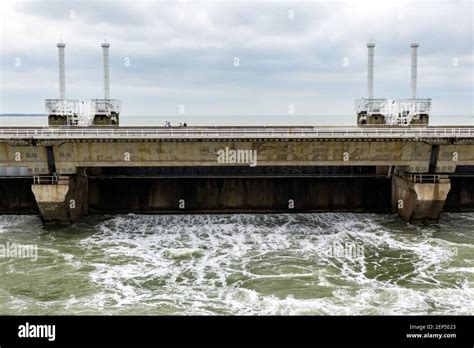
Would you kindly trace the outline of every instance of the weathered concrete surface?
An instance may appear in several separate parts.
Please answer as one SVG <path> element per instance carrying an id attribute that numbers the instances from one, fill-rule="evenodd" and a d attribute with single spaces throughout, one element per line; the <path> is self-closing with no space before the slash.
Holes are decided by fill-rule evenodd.
<path id="1" fill-rule="evenodd" d="M 67 117 L 62 115 L 49 115 L 48 118 L 48 125 L 51 126 L 65 126 L 67 123 Z"/>
<path id="2" fill-rule="evenodd" d="M 449 212 L 474 212 L 474 177 L 451 177 L 451 188 L 447 198 L 443 210 Z"/>
<path id="3" fill-rule="evenodd" d="M 229 188 L 228 184 L 224 185 L 225 178 L 212 181 L 204 178 L 196 179 L 190 177 L 186 179 L 101 179 L 97 178 L 89 179 L 88 197 L 91 211 L 112 213 L 143 212 L 157 213 L 166 212 L 183 212 L 176 205 L 176 200 L 185 197 L 187 208 L 199 211 L 199 206 L 192 206 L 204 202 L 203 208 L 211 212 L 233 212 L 229 206 L 225 211 L 219 211 L 219 196 L 216 192 L 200 193 L 199 201 L 194 201 L 192 195 L 208 186 Z M 315 179 L 310 185 L 305 177 L 296 182 L 289 178 L 266 185 L 277 187 L 278 192 L 283 192 L 276 196 L 282 203 L 290 194 L 296 198 L 295 211 L 299 211 L 305 206 L 320 211 L 387 212 L 391 211 L 391 189 L 392 185 L 390 179 L 367 178 L 356 180 L 349 178 L 335 178 Z M 31 187 L 33 179 L 25 178 L 13 178 L 9 179 L 0 179 L 0 214 L 38 214 L 38 208 Z M 442 211 L 453 212 L 474 212 L 474 177 L 452 177 L 451 182 L 451 187 Z M 316 192 L 311 200 L 307 195 L 312 192 Z M 328 191 L 339 192 L 333 197 Z M 259 186 L 254 193 L 260 195 Z M 264 209 L 269 209 L 273 205 L 267 205 Z M 288 206 L 282 206 L 283 212 Z M 268 177 L 267 181 L 276 180 Z M 177 192 L 173 193 L 176 188 Z"/>
<path id="4" fill-rule="evenodd" d="M 66 196 L 69 190 L 69 183 L 65 183 L 63 184 L 34 184 L 31 188 L 34 194 L 40 213 L 41 218 L 45 222 L 60 222 L 65 223 L 70 222 L 68 204 L 66 200 Z"/>
<path id="5" fill-rule="evenodd" d="M 234 212 L 243 211 L 377 211 L 377 204 L 391 204 L 390 195 L 385 203 L 378 201 L 374 207 L 371 192 L 365 196 L 358 190 L 377 191 L 377 185 L 366 186 L 357 178 L 343 179 L 300 178 L 290 170 L 277 178 L 208 178 L 195 174 L 195 178 L 177 179 L 140 179 L 132 185 L 136 190 L 131 191 L 125 186 L 115 187 L 116 179 L 99 184 L 94 180 L 94 188 L 88 196 L 87 180 L 76 175 L 86 168 L 91 174 L 95 169 L 98 177 L 105 169 L 122 168 L 174 168 L 185 172 L 184 168 L 207 168 L 217 167 L 227 169 L 245 165 L 245 163 L 223 163 L 218 161 L 219 151 L 224 149 L 255 152 L 257 168 L 314 167 L 348 168 L 368 166 L 376 169 L 374 173 L 389 176 L 394 165 L 408 173 L 453 173 L 459 166 L 474 166 L 474 141 L 459 130 L 439 138 L 434 135 L 422 135 L 423 129 L 415 129 L 408 139 L 402 133 L 381 138 L 352 134 L 348 137 L 326 135 L 322 137 L 260 137 L 227 138 L 197 137 L 165 138 L 160 135 L 153 138 L 140 137 L 136 138 L 102 138 L 99 127 L 93 130 L 95 138 L 70 137 L 67 132 L 58 138 L 50 130 L 32 129 L 29 134 L 15 137 L 9 133 L 0 140 L 0 176 L 26 172 L 32 176 L 58 174 L 71 176 L 66 186 L 53 188 L 42 185 L 33 188 L 44 221 L 70 222 L 87 213 L 88 199 L 97 211 L 110 208 L 110 212 L 144 211 L 177 212 L 176 201 L 184 198 L 187 211 Z M 392 200 L 396 197 L 406 199 L 404 208 L 397 212 L 408 221 L 438 220 L 450 183 L 423 184 L 398 183 L 399 179 L 394 179 L 392 186 Z M 451 195 L 449 206 L 470 207 L 473 199 L 472 193 L 461 190 Z M 287 207 L 291 195 L 298 197 L 292 210 Z M 72 210 L 67 203 L 73 198 L 77 207 Z M 11 191 L 3 195 L 11 200 Z M 258 173 L 271 176 L 272 171 Z M 40 137 L 35 137 L 36 132 L 42 132 Z M 253 200 L 256 192 L 259 199 Z M 363 203 L 354 203 L 359 198 Z M 123 184 L 133 183 L 124 180 Z"/>
<path id="6" fill-rule="evenodd" d="M 453 173 L 458 165 L 474 165 L 474 145 L 470 139 L 435 139 L 431 142 L 397 139 L 281 139 L 219 139 L 207 140 L 203 139 L 155 140 L 128 140 L 124 139 L 106 140 L 60 140 L 54 139 L 48 140 L 28 139 L 0 141 L 0 167 L 25 167 L 31 175 L 50 174 L 48 167 L 46 146 L 52 146 L 56 166 L 58 174 L 75 174 L 80 167 L 114 167 L 123 166 L 127 167 L 194 166 L 211 166 L 216 165 L 229 166 L 234 164 L 217 163 L 218 151 L 227 148 L 234 150 L 251 150 L 257 152 L 257 165 L 276 166 L 300 165 L 305 166 L 355 166 L 362 165 L 385 166 L 389 165 L 402 167 L 406 172 L 417 173 L 428 173 L 433 143 L 439 145 L 439 150 L 435 169 L 437 173 Z"/>
<path id="7" fill-rule="evenodd" d="M 456 166 L 467 165 L 474 165 L 474 146 L 470 145 L 462 144 L 455 144 L 451 145 L 447 144 L 443 144 L 445 145 L 440 145 L 440 149 L 438 155 L 436 168 L 436 172 L 442 173 L 454 171 L 453 170 Z"/>
<path id="8" fill-rule="evenodd" d="M 420 125 L 428 125 L 429 123 L 429 115 L 427 114 L 422 114 L 414 117 L 411 122 L 411 125 L 415 126 Z"/>
<path id="9" fill-rule="evenodd" d="M 61 180 L 55 184 L 33 184 L 31 187 L 37 203 L 42 220 L 46 223 L 72 223 L 88 213 L 88 190 L 87 177 L 83 175 L 77 175 Z"/>
<path id="10" fill-rule="evenodd" d="M 38 208 L 33 194 L 31 188 L 33 182 L 32 178 L 10 178 L 6 179 L 0 179 L 0 214 L 38 214 Z"/>
<path id="11" fill-rule="evenodd" d="M 367 115 L 363 114 L 358 114 L 357 117 L 357 123 L 358 125 L 367 126 L 378 126 L 385 125 L 385 116 L 378 114 Z M 364 119 L 366 120 L 362 121 L 362 117 L 366 118 Z"/>
<path id="12" fill-rule="evenodd" d="M 325 212 L 329 211 L 374 212 L 390 212 L 390 179 L 386 178 L 202 178 L 156 179 L 149 178 L 133 179 L 120 178 L 114 179 L 96 179 L 89 179 L 89 208 L 92 212 L 115 213 L 190 213 L 199 212 L 226 213 L 247 212 L 251 213 L 266 212 Z"/>
<path id="13" fill-rule="evenodd" d="M 223 140 L 219 141 L 188 141 L 126 142 L 122 141 L 112 142 L 66 142 L 53 147 L 56 161 L 56 167 L 59 173 L 75 173 L 76 167 L 88 167 L 131 166 L 139 167 L 150 166 L 211 166 L 218 165 L 218 151 L 227 148 L 234 150 L 251 150 L 257 152 L 257 165 L 279 166 L 286 165 L 353 165 L 378 165 L 383 166 L 389 164 L 409 167 L 411 172 L 424 172 L 428 170 L 431 151 L 431 145 L 422 142 L 386 141 L 236 141 Z"/>
<path id="14" fill-rule="evenodd" d="M 111 117 L 106 115 L 94 115 L 93 121 L 93 125 L 96 126 L 118 126 L 119 124 L 119 115 L 116 113 L 112 113 L 112 114 L 114 118 Z"/>
<path id="15" fill-rule="evenodd" d="M 450 179 L 445 179 L 441 182 L 437 183 L 415 183 L 406 178 L 395 176 L 392 179 L 392 211 L 408 222 L 438 222 L 442 210 L 451 187 Z"/>
<path id="16" fill-rule="evenodd" d="M 33 145 L 26 142 L 23 144 L 11 144 L 3 142 L 0 142 L 0 167 L 26 167 L 28 171 L 31 175 L 41 175 L 48 174 L 49 172 L 46 147 Z"/>

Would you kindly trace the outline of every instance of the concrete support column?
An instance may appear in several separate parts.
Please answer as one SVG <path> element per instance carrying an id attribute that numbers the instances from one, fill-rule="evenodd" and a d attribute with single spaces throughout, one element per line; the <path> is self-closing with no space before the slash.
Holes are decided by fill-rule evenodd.
<path id="1" fill-rule="evenodd" d="M 396 213 L 406 221 L 413 223 L 417 222 L 430 223 L 437 223 L 441 213 L 447 196 L 451 187 L 450 179 L 446 176 L 436 175 L 414 175 L 406 174 L 402 176 L 395 175 L 392 179 L 392 212 Z"/>
<path id="2" fill-rule="evenodd" d="M 43 183 L 40 180 L 31 186 L 39 209 L 41 218 L 44 223 L 71 223 L 76 221 L 80 218 L 88 213 L 88 187 L 87 176 L 83 172 L 72 176 L 60 176 L 57 182 L 51 181 Z"/>

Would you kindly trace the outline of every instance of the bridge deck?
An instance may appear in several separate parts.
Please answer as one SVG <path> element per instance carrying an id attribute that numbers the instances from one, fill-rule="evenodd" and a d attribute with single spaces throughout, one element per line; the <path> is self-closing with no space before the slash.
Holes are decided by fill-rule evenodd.
<path id="1" fill-rule="evenodd" d="M 0 128 L 0 139 L 204 139 L 215 138 L 219 139 L 242 138 L 352 138 L 384 138 L 388 139 L 401 138 L 415 139 L 420 138 L 474 138 L 474 127 L 467 126 L 465 127 L 424 127 L 420 128 L 404 127 L 377 128 L 367 127 L 274 127 L 268 128 L 260 127 L 187 127 L 181 128 L 147 127 L 89 128 Z"/>

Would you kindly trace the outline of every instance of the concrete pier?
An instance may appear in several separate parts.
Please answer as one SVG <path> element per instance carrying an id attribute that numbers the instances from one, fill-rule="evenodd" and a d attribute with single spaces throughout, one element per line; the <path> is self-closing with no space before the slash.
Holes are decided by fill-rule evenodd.
<path id="1" fill-rule="evenodd" d="M 35 181 L 31 187 L 43 222 L 48 223 L 71 223 L 76 221 L 80 218 L 88 213 L 88 185 L 87 178 L 82 172 L 81 174 L 70 176 L 59 176 L 56 181 L 55 177 L 52 177 L 48 180 L 43 181 L 39 180 Z"/>
<path id="2" fill-rule="evenodd" d="M 444 206 L 447 197 L 451 187 L 450 179 L 444 176 L 439 178 L 435 176 L 420 176 L 417 183 L 416 176 L 408 176 L 402 177 L 398 176 L 394 176 L 392 180 L 392 212 L 396 213 L 406 221 L 413 222 L 423 222 L 427 223 L 438 222 L 439 218 Z"/>
<path id="3" fill-rule="evenodd" d="M 0 212 L 39 211 L 44 222 L 70 223 L 87 214 L 89 209 L 93 212 L 147 212 L 151 213 L 228 212 L 314 212 L 318 211 L 395 212 L 408 222 L 436 222 L 444 208 L 450 211 L 474 211 L 474 127 L 381 128 L 309 127 L 289 127 L 153 128 L 0 128 L 0 197 L 10 203 L 0 205 Z M 33 194 L 19 193 L 22 201 L 17 201 L 7 182 L 17 182 L 22 191 L 30 181 Z"/>

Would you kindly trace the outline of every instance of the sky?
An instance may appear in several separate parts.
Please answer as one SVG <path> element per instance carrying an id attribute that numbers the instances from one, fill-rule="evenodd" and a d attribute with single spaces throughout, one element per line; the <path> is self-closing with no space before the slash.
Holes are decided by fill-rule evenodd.
<path id="1" fill-rule="evenodd" d="M 375 57 L 374 97 L 393 99 L 410 97 L 410 42 L 418 41 L 418 98 L 432 98 L 432 115 L 474 115 L 473 1 L 392 1 L 364 0 L 344 2 L 340 1 L 137 1 L 1 1 L 0 6 L 1 33 L 0 42 L 0 113 L 44 113 L 44 99 L 59 97 L 57 41 L 66 42 L 66 98 L 86 101 L 103 97 L 101 43 L 106 39 L 110 44 L 110 97 L 122 100 L 122 115 L 177 115 L 180 111 L 190 115 L 283 115 L 293 112 L 297 115 L 354 115 L 354 100 L 367 95 L 367 43 L 370 39 L 376 44 Z"/>

